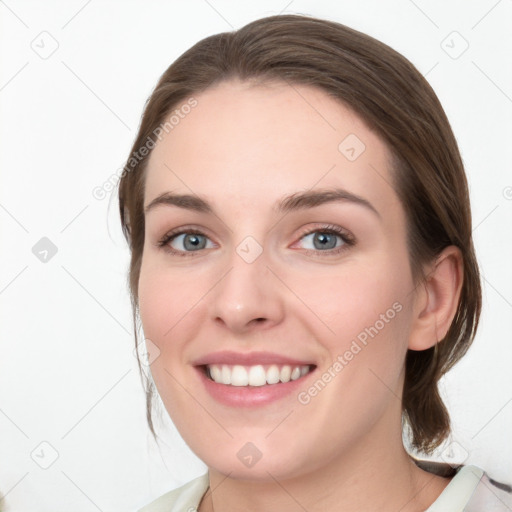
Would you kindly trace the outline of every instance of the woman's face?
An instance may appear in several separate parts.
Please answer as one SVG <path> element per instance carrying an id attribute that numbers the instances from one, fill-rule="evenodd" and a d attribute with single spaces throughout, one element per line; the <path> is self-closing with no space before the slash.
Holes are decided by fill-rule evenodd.
<path id="1" fill-rule="evenodd" d="M 179 122 L 155 146 L 148 163 L 144 203 L 146 210 L 145 241 L 139 285 L 140 312 L 145 336 L 158 350 L 150 368 L 158 390 L 172 420 L 189 446 L 210 467 L 235 477 L 260 479 L 293 477 L 355 455 L 362 457 L 401 435 L 401 388 L 403 381 L 403 365 L 414 313 L 414 288 L 408 260 L 404 211 L 393 188 L 386 146 L 355 114 L 317 88 L 281 84 L 252 86 L 232 80 L 195 96 L 196 106 L 180 110 Z"/>

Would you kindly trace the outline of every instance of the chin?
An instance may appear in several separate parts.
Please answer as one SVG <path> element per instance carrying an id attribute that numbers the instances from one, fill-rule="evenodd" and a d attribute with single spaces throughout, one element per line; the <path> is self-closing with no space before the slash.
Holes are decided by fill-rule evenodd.
<path id="1" fill-rule="evenodd" d="M 246 443 L 240 448 L 226 449 L 232 455 L 221 457 L 219 452 L 205 454 L 195 453 L 209 468 L 235 479 L 266 482 L 270 481 L 291 479 L 307 472 L 306 468 L 311 464 L 310 457 L 298 457 L 296 450 L 283 453 L 276 450 L 260 450 L 250 443 Z"/>

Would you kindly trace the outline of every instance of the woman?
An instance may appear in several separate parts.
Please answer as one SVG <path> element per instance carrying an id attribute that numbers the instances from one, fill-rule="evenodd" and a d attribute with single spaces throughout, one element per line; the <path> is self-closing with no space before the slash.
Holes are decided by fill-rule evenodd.
<path id="1" fill-rule="evenodd" d="M 129 278 L 136 331 L 139 314 L 152 369 L 147 378 L 147 408 L 150 430 L 153 383 L 181 436 L 209 469 L 205 475 L 157 499 L 142 510 L 254 511 L 258 510 L 439 511 L 503 505 L 509 495 L 474 465 L 431 463 L 412 456 L 408 451 L 430 454 L 445 441 L 450 431 L 449 416 L 437 389 L 437 380 L 465 354 L 475 335 L 481 308 L 480 278 L 471 235 L 471 217 L 467 183 L 457 144 L 441 105 L 430 86 L 409 61 L 383 43 L 338 23 L 288 14 L 257 20 L 237 31 L 205 38 L 182 55 L 162 76 L 148 102 L 119 189 L 121 222 L 132 253 Z"/>

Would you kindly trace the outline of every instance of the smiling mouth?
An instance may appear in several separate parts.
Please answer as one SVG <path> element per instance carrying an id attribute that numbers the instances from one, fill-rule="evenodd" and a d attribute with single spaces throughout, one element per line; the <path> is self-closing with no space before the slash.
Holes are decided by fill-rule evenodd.
<path id="1" fill-rule="evenodd" d="M 219 384 L 228 385 L 236 387 L 257 387 L 287 383 L 294 380 L 297 380 L 311 373 L 316 367 L 316 365 L 281 365 L 276 364 L 266 365 L 253 365 L 247 366 L 239 365 L 213 364 L 202 366 L 203 371 L 209 379 Z"/>

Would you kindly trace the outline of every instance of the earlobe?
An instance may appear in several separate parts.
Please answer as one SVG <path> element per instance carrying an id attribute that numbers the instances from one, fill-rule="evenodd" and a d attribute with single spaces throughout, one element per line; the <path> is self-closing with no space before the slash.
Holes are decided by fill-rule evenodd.
<path id="1" fill-rule="evenodd" d="M 421 285 L 417 291 L 413 322 L 409 340 L 408 348 L 412 350 L 425 350 L 433 346 L 446 336 L 457 310 L 463 281 L 463 263 L 460 249 L 453 245 L 446 248 L 441 252 L 427 277 L 426 282 Z"/>

